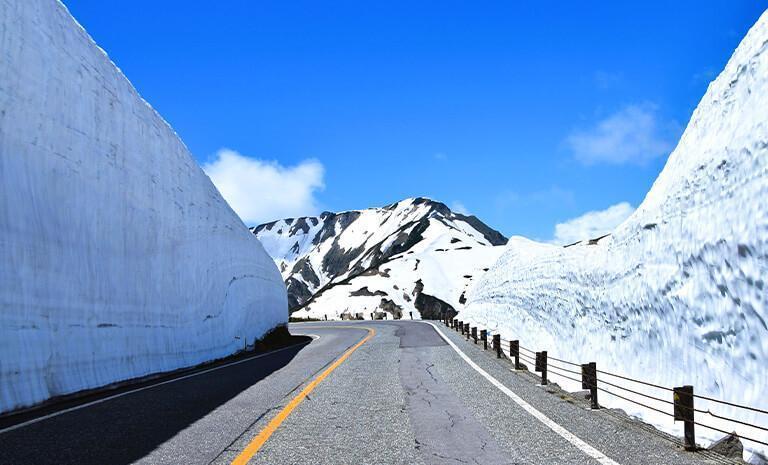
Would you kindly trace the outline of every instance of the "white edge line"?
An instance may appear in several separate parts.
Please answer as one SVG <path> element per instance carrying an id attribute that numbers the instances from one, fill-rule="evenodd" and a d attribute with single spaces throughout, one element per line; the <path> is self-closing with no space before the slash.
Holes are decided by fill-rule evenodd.
<path id="1" fill-rule="evenodd" d="M 425 322 L 431 325 L 442 338 L 454 349 L 464 361 L 522 408 L 550 429 L 565 439 L 584 453 L 604 465 L 619 465 L 619 464 L 601 452 L 585 442 L 532 406 L 516 394 L 495 378 L 480 367 L 463 352 L 432 322 Z"/>
<path id="2" fill-rule="evenodd" d="M 0 434 L 8 432 L 70 412 L 78 410 L 131 394 L 139 392 L 204 374 L 250 361 L 302 345 L 303 343 L 299 343 L 247 358 L 197 372 L 180 377 L 135 389 L 99 399 L 52 413 L 47 415 L 31 419 L 26 421 L 0 430 Z M 314 335 L 313 339 L 319 338 L 319 336 Z"/>

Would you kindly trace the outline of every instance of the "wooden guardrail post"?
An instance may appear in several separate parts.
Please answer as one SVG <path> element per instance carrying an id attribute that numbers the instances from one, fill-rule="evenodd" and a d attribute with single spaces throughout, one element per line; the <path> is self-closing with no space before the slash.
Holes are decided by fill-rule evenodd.
<path id="1" fill-rule="evenodd" d="M 501 339 L 500 334 L 494 334 L 493 337 L 493 344 L 496 350 L 497 358 L 501 358 L 502 356 L 502 352 Z"/>
<path id="2" fill-rule="evenodd" d="M 469 340 L 470 336 L 470 325 L 469 323 L 465 323 L 464 326 L 464 331 L 466 338 L 466 340 Z"/>
<path id="3" fill-rule="evenodd" d="M 477 344 L 478 338 L 477 331 L 477 327 L 472 327 L 471 330 L 471 336 L 474 342 L 474 344 Z"/>
<path id="4" fill-rule="evenodd" d="M 589 389 L 590 393 L 591 409 L 599 409 L 597 382 L 597 377 L 596 362 L 591 362 L 586 364 L 581 364 L 582 378 L 582 389 Z"/>
<path id="5" fill-rule="evenodd" d="M 484 350 L 486 350 L 488 349 L 488 345 L 487 330 L 483 329 L 480 334 L 481 338 L 481 339 L 483 342 Z"/>
<path id="6" fill-rule="evenodd" d="M 694 401 L 693 386 L 687 385 L 673 388 L 674 421 L 684 421 L 684 449 L 688 451 L 696 451 L 696 447 L 694 426 Z"/>
<path id="7" fill-rule="evenodd" d="M 465 328 L 463 321 L 460 320 L 459 322 L 459 326 L 461 335 L 464 335 L 464 326 Z"/>
<path id="8" fill-rule="evenodd" d="M 541 385 L 548 385 L 547 376 L 547 351 L 535 352 L 535 371 L 541 372 Z"/>
<path id="9" fill-rule="evenodd" d="M 519 340 L 510 341 L 510 357 L 514 358 L 514 362 L 515 370 L 521 370 L 522 368 L 519 361 Z"/>

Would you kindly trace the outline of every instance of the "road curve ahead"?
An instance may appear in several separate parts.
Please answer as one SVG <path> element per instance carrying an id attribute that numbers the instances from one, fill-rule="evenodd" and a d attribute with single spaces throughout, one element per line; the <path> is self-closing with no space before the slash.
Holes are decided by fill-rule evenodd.
<path id="1" fill-rule="evenodd" d="M 291 333 L 314 336 L 312 343 L 284 349 L 250 360 L 129 393 L 16 427 L 0 423 L 0 464 L 336 464 L 621 464 L 674 464 L 733 463 L 712 454 L 684 452 L 673 439 L 609 410 L 590 411 L 586 403 L 554 389 L 537 386 L 535 378 L 524 372 L 513 372 L 507 360 L 500 360 L 439 323 L 386 321 L 382 322 L 332 322 L 291 324 Z"/>

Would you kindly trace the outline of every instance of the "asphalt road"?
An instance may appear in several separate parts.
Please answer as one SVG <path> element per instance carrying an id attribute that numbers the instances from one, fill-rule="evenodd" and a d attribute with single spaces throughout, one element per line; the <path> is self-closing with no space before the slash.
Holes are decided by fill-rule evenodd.
<path id="1" fill-rule="evenodd" d="M 499 359 L 437 322 L 436 326 L 455 346 L 449 345 L 427 322 L 304 323 L 289 326 L 292 333 L 316 336 L 311 343 L 289 348 L 168 383 L 151 386 L 9 430 L 0 425 L 0 464 L 229 464 L 260 437 L 268 424 L 283 420 L 248 462 L 252 464 L 591 464 L 698 464 L 731 463 L 712 454 L 684 452 L 676 440 L 609 410 L 590 411 L 586 402 L 555 389 L 538 386 L 533 375 L 512 371 L 510 362 Z M 373 328 L 376 334 L 334 368 L 334 361 L 369 334 L 367 328 Z M 531 411 L 538 412 L 567 433 L 559 433 Z M 303 402 L 291 405 L 298 393 L 313 388 Z M 457 350 L 499 384 L 478 373 Z M 530 410 L 511 398 L 502 388 L 512 391 Z M 313 380 L 331 370 L 316 386 Z"/>

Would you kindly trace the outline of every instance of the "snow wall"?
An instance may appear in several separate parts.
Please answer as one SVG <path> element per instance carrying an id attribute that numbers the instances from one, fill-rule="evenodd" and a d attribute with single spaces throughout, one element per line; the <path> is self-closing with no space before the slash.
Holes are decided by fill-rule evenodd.
<path id="1" fill-rule="evenodd" d="M 551 356 L 582 363 L 596 361 L 598 368 L 670 387 L 693 384 L 696 393 L 768 409 L 768 314 L 766 286 L 768 272 L 768 13 L 764 13 L 746 36 L 718 78 L 709 87 L 658 179 L 637 211 L 610 236 L 593 245 L 580 244 L 566 248 L 515 237 L 509 241 L 506 252 L 470 292 L 468 305 L 459 318 L 502 333 L 506 339 L 519 339 L 521 345 L 535 350 L 548 350 Z M 681 426 L 673 424 L 672 419 L 601 392 L 601 403 L 640 417 L 666 431 L 681 435 Z M 696 399 L 697 408 L 768 427 L 768 416 Z M 697 414 L 700 422 L 768 442 L 767 432 Z M 672 393 L 601 376 L 605 380 L 669 400 Z M 723 434 L 697 426 L 697 439 L 705 444 Z M 580 386 L 550 371 L 549 376 L 568 390 L 580 390 Z M 630 395 L 634 399 L 671 413 L 671 406 Z M 767 448 L 745 440 L 746 447 L 765 452 Z"/>
<path id="2" fill-rule="evenodd" d="M 36 404 L 49 398 L 136 377 L 193 365 L 232 354 L 288 319 L 285 287 L 273 261 L 226 203 L 168 124 L 138 95 L 130 83 L 59 2 L 52 0 L 0 0 L 0 317 L 0 413 Z"/>

